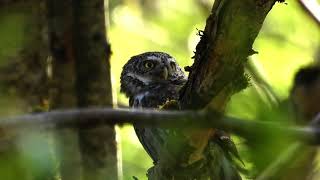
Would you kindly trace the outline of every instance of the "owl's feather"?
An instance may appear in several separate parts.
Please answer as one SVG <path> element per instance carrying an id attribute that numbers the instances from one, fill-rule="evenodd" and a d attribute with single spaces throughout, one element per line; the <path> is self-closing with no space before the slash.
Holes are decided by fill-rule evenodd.
<path id="1" fill-rule="evenodd" d="M 134 108 L 159 108 L 159 106 L 164 104 L 168 101 L 178 99 L 179 95 L 179 89 L 183 86 L 172 84 L 159 84 L 144 93 L 140 93 L 130 98 L 130 106 Z M 149 155 L 155 163 L 159 160 L 160 151 L 164 151 L 163 147 L 165 147 L 165 143 L 168 137 L 168 131 L 160 128 L 148 128 L 140 127 L 134 124 L 134 128 L 139 139 L 141 143 Z"/>
<path id="2" fill-rule="evenodd" d="M 132 57 L 125 65 L 121 74 L 121 91 L 125 93 L 129 98 L 129 106 L 135 108 L 152 108 L 157 109 L 162 105 L 169 100 L 177 100 L 179 97 L 179 91 L 186 81 L 186 77 L 180 67 L 176 64 L 175 59 L 166 53 L 158 52 L 148 52 Z M 160 151 L 166 151 L 165 145 L 169 131 L 159 128 L 145 128 L 134 125 L 135 131 L 140 141 L 144 148 L 156 164 L 159 159 Z M 146 62 L 154 64 L 152 68 L 147 68 L 144 63 Z"/>
<path id="3" fill-rule="evenodd" d="M 159 52 L 148 52 L 132 57 L 125 65 L 121 74 L 121 92 L 125 93 L 128 98 L 129 96 L 129 106 L 135 108 L 150 108 L 157 109 L 169 101 L 173 101 L 177 102 L 179 99 L 179 92 L 185 83 L 187 81 L 183 71 L 176 63 L 173 57 L 165 53 Z M 134 128 L 140 142 L 155 164 L 160 163 L 170 158 L 169 162 L 173 162 L 178 157 L 184 158 L 186 163 L 188 160 L 188 153 L 194 151 L 190 146 L 183 147 L 183 152 L 181 152 L 180 144 L 188 144 L 185 140 L 184 136 L 179 130 L 158 128 L 146 128 L 134 124 Z M 226 141 L 212 139 L 204 153 L 208 156 L 203 164 L 202 162 L 196 163 L 185 169 L 192 168 L 198 164 L 198 169 L 206 169 L 200 172 L 207 173 L 209 177 L 220 177 L 214 179 L 231 179 L 229 180 L 241 179 L 235 168 L 230 161 L 227 156 L 230 152 L 222 148 L 230 146 L 224 145 Z M 148 172 L 150 173 L 157 173 L 158 169 L 156 168 Z M 217 156 L 217 154 L 223 154 L 224 152 L 225 156 Z M 198 176 L 190 174 L 189 177 Z M 176 161 L 183 162 L 183 159 Z M 184 152 L 187 156 L 184 157 Z M 212 145 L 214 148 L 210 149 Z M 180 146 L 177 148 L 174 146 Z"/>

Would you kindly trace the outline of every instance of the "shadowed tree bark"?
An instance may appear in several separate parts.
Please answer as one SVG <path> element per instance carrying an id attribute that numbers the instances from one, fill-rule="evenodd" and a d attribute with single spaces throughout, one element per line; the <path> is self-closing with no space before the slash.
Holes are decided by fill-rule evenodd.
<path id="1" fill-rule="evenodd" d="M 31 0 L 27 2 L 10 3 L 8 6 L 1 7 L 2 15 L 6 16 L 6 14 L 11 17 L 24 15 L 22 19 L 18 19 L 16 23 L 23 24 L 18 28 L 22 28 L 22 35 L 18 34 L 13 34 L 16 36 L 22 36 L 24 37 L 21 43 L 17 45 L 18 50 L 17 54 L 12 55 L 8 55 L 8 59 L 4 59 L 4 62 L 1 63 L 0 72 L 0 82 L 6 92 L 13 92 L 24 100 L 27 107 L 25 111 L 33 112 L 38 106 L 42 106 L 48 95 L 47 87 L 46 60 L 48 56 L 48 49 L 46 36 L 45 15 L 45 5 L 42 1 L 41 3 L 35 0 Z"/>
<path id="2" fill-rule="evenodd" d="M 52 81 L 53 87 L 51 93 L 52 104 L 51 109 L 74 107 L 83 107 L 112 106 L 112 96 L 109 59 L 111 51 L 109 45 L 106 43 L 104 9 L 104 1 L 100 0 L 84 1 L 86 0 L 73 1 L 69 0 L 65 1 L 54 1 L 48 0 L 49 18 L 49 31 L 51 42 L 51 51 L 53 55 L 52 68 Z M 75 179 L 117 179 L 117 167 L 115 133 L 113 126 L 104 125 L 100 127 L 94 128 L 67 130 L 60 131 L 56 133 L 58 137 L 57 144 L 61 164 L 60 169 L 62 179 L 70 180 Z"/>
<path id="3" fill-rule="evenodd" d="M 35 0 L 31 0 L 27 2 L 11 1 L 0 1 L 1 23 L 7 18 L 14 18 L 15 20 L 9 19 L 8 23 L 1 24 L 2 28 L 9 30 L 9 36 L 1 39 L 8 43 L 8 48 L 1 49 L 0 82 L 1 100 L 7 103 L 1 102 L 2 110 L 1 115 L 12 112 L 35 112 L 38 108 L 43 106 L 48 94 L 47 90 L 46 59 L 48 54 L 47 43 L 45 36 L 45 8 L 44 3 Z M 13 135 L 11 131 L 4 128 L 0 128 L 0 136 L 6 140 L 1 142 L 0 163 L 1 179 L 40 179 L 44 177 L 52 176 L 53 169 L 43 167 L 39 168 L 41 166 L 35 157 L 25 157 L 26 147 L 18 142 L 23 142 L 27 136 L 21 132 Z M 15 54 L 10 54 L 10 47 L 15 45 L 17 49 Z M 49 145 L 40 137 L 41 142 L 36 142 L 35 144 Z M 38 157 L 43 158 L 48 158 L 41 153 L 37 153 Z M 36 163 L 28 164 L 27 160 L 35 160 Z M 12 28 L 14 27 L 20 28 L 17 30 Z M 1 35 L 6 36 L 6 34 Z"/>
<path id="4" fill-rule="evenodd" d="M 190 72 L 188 81 L 181 93 L 180 102 L 181 109 L 203 109 L 201 108 L 213 109 L 220 112 L 224 112 L 225 107 L 231 96 L 235 93 L 247 87 L 249 81 L 244 74 L 244 67 L 247 57 L 253 54 L 252 45 L 259 32 L 265 18 L 268 13 L 277 0 L 247 0 L 243 1 L 221 0 L 215 0 L 211 13 L 207 20 L 205 30 L 200 32 L 201 39 L 197 46 L 194 58 L 195 62 L 191 67 L 185 68 Z M 208 128 L 207 130 L 183 130 L 184 137 L 176 141 L 180 144 L 180 153 L 176 153 L 174 160 L 170 159 L 165 159 L 154 167 L 154 172 L 149 174 L 149 179 L 177 178 L 182 179 L 187 179 L 191 177 L 195 179 L 235 179 L 239 178 L 236 171 L 231 162 L 227 157 L 227 152 L 219 143 L 219 139 L 213 138 L 221 132 L 215 129 Z"/>
<path id="5" fill-rule="evenodd" d="M 75 72 L 75 61 L 72 37 L 72 29 L 73 21 L 72 0 L 47 0 L 48 18 L 48 29 L 52 59 L 50 66 L 51 70 L 50 85 L 51 83 L 50 92 L 50 110 L 68 108 L 77 107 L 77 102 L 75 88 L 75 81 L 76 77 Z M 81 180 L 82 175 L 81 158 L 79 150 L 78 135 L 78 130 L 74 128 L 75 129 L 65 129 L 55 132 L 54 131 L 56 155 L 59 165 L 58 169 L 62 180 Z"/>
<path id="6" fill-rule="evenodd" d="M 76 81 L 77 103 L 78 107 L 112 106 L 112 95 L 110 67 L 109 59 L 111 54 L 110 46 L 106 41 L 106 31 L 104 5 L 104 0 L 79 0 L 77 1 L 73 1 L 74 13 L 74 20 L 73 33 L 75 37 L 73 42 L 75 50 L 76 68 Z M 115 131 L 114 126 L 106 126 L 95 127 L 97 128 L 82 129 L 79 133 L 80 146 L 83 164 L 83 177 L 88 180 L 117 179 L 117 161 L 116 150 Z"/>

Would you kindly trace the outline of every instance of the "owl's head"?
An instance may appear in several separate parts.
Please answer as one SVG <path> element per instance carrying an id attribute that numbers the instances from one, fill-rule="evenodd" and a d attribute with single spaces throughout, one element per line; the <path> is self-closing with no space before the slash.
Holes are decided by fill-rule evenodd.
<path id="1" fill-rule="evenodd" d="M 179 85 L 186 83 L 186 76 L 173 57 L 166 53 L 160 52 L 148 52 L 131 57 L 129 61 L 124 65 L 121 75 L 121 92 L 123 92 L 129 97 L 133 96 L 145 90 L 149 87 L 152 87 L 159 84 L 175 84 Z"/>

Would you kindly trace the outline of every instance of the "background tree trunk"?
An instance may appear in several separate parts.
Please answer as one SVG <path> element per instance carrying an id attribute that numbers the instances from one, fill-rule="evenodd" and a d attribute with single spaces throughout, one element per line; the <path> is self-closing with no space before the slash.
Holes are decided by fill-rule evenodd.
<path id="1" fill-rule="evenodd" d="M 76 92 L 77 90 L 78 107 L 112 106 L 112 92 L 111 83 L 110 64 L 109 60 L 111 53 L 109 44 L 106 41 L 106 31 L 104 5 L 104 0 L 79 0 L 73 2 L 74 12 L 74 21 L 73 32 L 75 37 L 73 42 L 74 42 L 76 65 Z M 90 180 L 93 179 L 97 180 L 108 179 L 117 179 L 117 160 L 116 149 L 115 130 L 113 126 L 101 126 L 101 127 L 81 129 L 79 133 L 81 153 L 83 164 L 83 172 L 84 179 Z"/>
<path id="2" fill-rule="evenodd" d="M 12 113 L 31 112 L 36 112 L 40 109 L 44 108 L 48 93 L 47 88 L 46 63 L 46 59 L 48 55 L 48 51 L 47 40 L 45 34 L 46 29 L 45 22 L 45 3 L 34 0 L 27 1 L 29 2 L 13 1 L 0 1 L 1 23 L 5 22 L 2 27 L 8 34 L 3 34 L 2 41 L 9 43 L 8 47 L 9 51 L 2 51 L 0 55 L 0 77 L 1 105 L 2 109 L 0 115 L 8 115 Z M 47 148 L 43 148 L 41 152 L 34 155 L 26 154 L 30 149 L 27 139 L 34 135 L 32 132 L 27 134 L 24 131 L 16 133 L 4 128 L 0 130 L 1 142 L 0 169 L 1 179 L 40 179 L 53 177 L 53 166 L 49 167 L 42 164 L 38 160 L 42 158 L 47 160 Z M 38 136 L 38 142 L 30 142 L 34 145 L 39 145 L 48 146 L 45 136 Z M 15 52 L 10 52 L 10 45 L 16 48 Z M 52 165 L 51 162 L 45 161 L 49 164 Z M 6 21 L 7 17 L 10 21 Z"/>
<path id="3" fill-rule="evenodd" d="M 104 0 L 99 0 L 87 1 L 83 0 L 75 1 L 54 1 L 48 0 L 49 16 L 49 31 L 51 42 L 51 51 L 53 55 L 52 68 L 52 81 L 53 87 L 51 92 L 52 102 L 51 109 L 77 107 L 112 106 L 112 96 L 109 58 L 111 53 L 110 46 L 106 43 L 104 9 Z M 114 127 L 108 126 L 102 126 L 97 128 L 85 128 L 65 130 L 57 132 L 58 157 L 60 157 L 60 170 L 62 179 L 70 180 L 75 179 L 117 179 L 117 163 L 115 133 Z"/>
<path id="4" fill-rule="evenodd" d="M 72 1 L 70 0 L 47 0 L 49 36 L 50 42 L 50 48 L 52 57 L 52 61 L 50 65 L 52 73 L 50 79 L 50 110 L 68 108 L 74 108 L 77 106 L 77 102 L 75 88 L 75 81 L 76 77 L 75 70 L 75 61 L 72 37 L 73 16 Z M 82 175 L 81 158 L 79 150 L 78 135 L 78 129 L 64 129 L 55 132 L 55 143 L 56 155 L 59 164 L 58 169 L 62 180 L 81 180 Z"/>

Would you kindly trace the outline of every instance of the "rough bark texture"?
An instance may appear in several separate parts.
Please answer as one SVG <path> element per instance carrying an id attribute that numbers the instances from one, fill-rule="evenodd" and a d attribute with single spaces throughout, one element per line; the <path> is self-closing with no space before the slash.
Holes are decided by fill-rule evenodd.
<path id="1" fill-rule="evenodd" d="M 196 48 L 194 65 L 188 68 L 190 72 L 187 84 L 181 93 L 180 101 L 182 109 L 201 109 L 205 107 L 214 109 L 217 111 L 223 112 L 228 101 L 232 95 L 247 86 L 248 81 L 244 74 L 244 65 L 248 56 L 252 54 L 252 45 L 259 32 L 265 18 L 268 13 L 277 0 L 246 0 L 242 1 L 226 0 L 215 0 L 211 13 L 207 20 L 205 30 L 200 32 L 201 39 Z M 176 157 L 175 164 L 171 170 L 167 167 L 173 166 L 171 161 L 156 165 L 154 169 L 159 169 L 158 173 L 149 176 L 150 179 L 160 179 L 164 177 L 178 177 L 181 179 L 187 179 L 191 177 L 197 179 L 233 179 L 238 177 L 232 177 L 230 172 L 229 178 L 225 166 L 226 155 L 216 141 L 211 141 L 218 131 L 210 128 L 206 130 L 189 130 L 185 131 L 188 145 L 182 145 L 182 147 L 190 147 L 195 149 L 190 151 L 188 157 L 184 152 L 182 156 L 189 158 L 187 165 L 179 159 L 185 160 L 186 158 Z M 199 170 L 199 163 L 206 167 Z M 188 168 L 188 173 L 185 172 L 187 166 Z"/>
<path id="2" fill-rule="evenodd" d="M 54 1 L 48 0 L 49 16 L 49 22 L 51 42 L 51 50 L 53 55 L 52 68 L 52 81 L 53 87 L 51 92 L 52 100 L 52 109 L 72 107 L 112 106 L 112 96 L 109 59 L 110 55 L 110 46 L 106 43 L 104 9 L 104 1 L 102 0 Z M 97 180 L 108 179 L 117 179 L 117 166 L 115 134 L 114 127 L 105 125 L 97 128 L 93 128 L 77 130 L 66 130 L 58 132 L 58 147 L 61 165 L 60 170 L 62 179 L 93 179 Z M 76 153 L 79 153 L 78 144 L 80 148 L 80 155 Z"/>
<path id="3" fill-rule="evenodd" d="M 72 31 L 73 20 L 72 9 L 72 0 L 47 0 L 48 16 L 48 28 L 50 43 L 50 48 L 52 56 L 51 68 L 52 73 L 50 81 L 51 86 L 50 89 L 50 110 L 77 107 L 76 101 L 75 82 L 76 77 L 75 72 L 75 62 L 73 50 Z M 78 129 L 63 129 L 65 130 L 56 131 L 54 135 L 55 139 L 56 158 L 57 158 L 59 165 L 59 172 L 62 180 L 81 180 L 82 174 L 81 159 L 78 140 Z"/>
<path id="4" fill-rule="evenodd" d="M 226 102 L 233 93 L 246 87 L 247 80 L 244 76 L 244 65 L 248 56 L 252 54 L 252 45 L 260 29 L 267 14 L 271 9 L 276 0 L 249 0 L 241 1 L 219 0 L 214 3 L 212 11 L 208 19 L 200 41 L 196 48 L 195 61 L 192 67 L 186 87 L 181 97 L 181 104 L 184 109 L 189 108 L 203 108 L 214 98 L 220 96 L 227 96 L 220 103 Z"/>
<path id="5" fill-rule="evenodd" d="M 24 40 L 17 54 L 10 56 L 4 64 L 3 61 L 0 70 L 0 83 L 9 93 L 14 91 L 14 95 L 18 95 L 26 103 L 28 108 L 24 110 L 31 112 L 38 106 L 43 105 L 43 101 L 47 98 L 47 87 L 46 64 L 46 60 L 48 53 L 47 39 L 45 37 L 46 26 L 44 25 L 45 19 L 45 3 L 34 0 L 23 3 L 13 3 L 8 6 L 1 7 L 1 11 L 6 12 L 11 15 L 23 13 L 24 17 L 23 21 L 25 21 L 23 28 L 23 32 Z M 19 24 L 24 22 L 15 22 Z"/>
<path id="6" fill-rule="evenodd" d="M 77 78 L 76 80 L 77 101 L 78 107 L 112 106 L 112 95 L 110 67 L 109 59 L 111 54 L 109 45 L 106 41 L 106 31 L 104 9 L 104 0 L 79 0 L 73 2 L 74 12 L 74 21 L 73 32 L 75 36 L 74 39 L 74 44 L 76 64 L 76 69 Z M 108 179 L 117 179 L 117 161 L 116 150 L 115 131 L 114 126 L 102 126 L 96 128 L 81 130 L 79 136 L 83 165 L 83 177 L 88 180 L 93 179 L 97 180 Z"/>
<path id="7" fill-rule="evenodd" d="M 0 76 L 0 90 L 2 100 L 7 98 L 8 104 L 3 104 L 1 115 L 5 114 L 11 111 L 20 112 L 34 112 L 37 107 L 41 107 L 47 96 L 46 86 L 47 86 L 45 66 L 46 64 L 47 51 L 46 40 L 43 35 L 44 35 L 45 26 L 43 25 L 45 8 L 43 3 L 35 0 L 31 0 L 27 2 L 5 1 L 0 3 L 0 8 L 1 16 L 7 17 L 24 16 L 15 22 L 9 22 L 20 24 L 20 31 L 24 37 L 22 42 L 17 41 L 17 50 L 16 54 L 10 54 L 10 52 L 2 51 L 4 53 L 8 53 L 8 59 L 5 58 L 1 59 Z M 25 147 L 21 144 L 26 136 L 21 132 L 13 135 L 11 131 L 1 127 L 0 132 L 0 137 L 2 138 L 0 152 L 0 179 L 28 179 L 45 178 L 50 179 L 52 169 L 39 168 L 39 163 L 35 161 L 29 165 L 22 151 L 26 151 Z M 18 31 L 13 30 L 12 34 L 17 37 L 21 36 Z M 42 154 L 38 154 L 40 158 L 48 158 L 42 156 Z M 7 37 L 13 40 L 16 37 Z M 49 144 L 45 143 L 41 145 L 45 146 Z M 10 43 L 7 48 L 10 50 Z M 38 143 L 43 143 L 43 142 L 35 142 Z"/>

